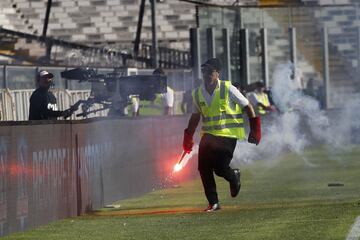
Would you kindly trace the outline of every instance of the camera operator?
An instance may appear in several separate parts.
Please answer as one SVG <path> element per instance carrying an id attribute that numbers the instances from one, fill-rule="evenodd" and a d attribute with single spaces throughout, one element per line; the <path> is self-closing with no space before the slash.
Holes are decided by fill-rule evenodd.
<path id="1" fill-rule="evenodd" d="M 59 111 L 57 107 L 57 103 L 56 98 L 53 93 L 49 91 L 50 88 L 53 84 L 53 74 L 43 70 L 38 73 L 37 79 L 39 87 L 33 92 L 30 98 L 29 120 L 46 120 L 57 119 L 58 117 L 62 117 L 66 118 L 71 116 L 73 112 L 77 110 L 76 107 L 73 106 L 68 109 L 64 111 Z"/>

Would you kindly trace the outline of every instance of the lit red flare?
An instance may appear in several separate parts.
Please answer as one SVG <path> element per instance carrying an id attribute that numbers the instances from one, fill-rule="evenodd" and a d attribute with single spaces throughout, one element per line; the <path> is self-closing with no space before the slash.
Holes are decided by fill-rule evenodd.
<path id="1" fill-rule="evenodd" d="M 184 151 L 183 151 L 181 156 L 178 162 L 177 163 L 174 167 L 173 171 L 176 172 L 180 172 L 178 171 L 182 170 L 183 167 L 181 163 L 187 153 Z"/>
<path id="2" fill-rule="evenodd" d="M 177 163 L 174 167 L 173 171 L 174 169 L 174 172 L 180 172 L 178 171 L 182 170 L 182 168 L 181 164 Z"/>

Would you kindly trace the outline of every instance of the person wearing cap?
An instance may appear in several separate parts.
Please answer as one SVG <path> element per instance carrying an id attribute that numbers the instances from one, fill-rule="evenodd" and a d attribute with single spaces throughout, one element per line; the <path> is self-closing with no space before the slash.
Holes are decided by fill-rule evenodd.
<path id="1" fill-rule="evenodd" d="M 38 87 L 32 94 L 30 98 L 29 120 L 46 120 L 57 119 L 58 117 L 62 117 L 66 118 L 70 116 L 76 109 L 72 107 L 64 111 L 59 111 L 57 107 L 57 103 L 56 98 L 53 93 L 49 91 L 50 88 L 53 84 L 52 79 L 53 81 L 53 74 L 47 71 L 43 70 L 38 73 Z"/>
<path id="2" fill-rule="evenodd" d="M 198 168 L 201 178 L 205 194 L 209 204 L 205 211 L 210 212 L 219 210 L 220 206 L 214 177 L 214 173 L 228 181 L 230 185 L 230 192 L 232 197 L 236 197 L 240 190 L 241 185 L 240 180 L 240 173 L 239 169 L 233 169 L 229 166 L 238 140 L 246 139 L 242 114 L 242 108 L 244 108 L 249 118 L 250 126 L 250 133 L 247 141 L 254 144 L 259 144 L 261 137 L 261 129 L 260 118 L 256 116 L 252 106 L 249 102 L 230 81 L 223 81 L 219 79 L 221 64 L 220 59 L 213 58 L 206 61 L 201 67 L 203 82 L 201 86 L 192 91 L 192 97 L 194 106 L 194 110 L 189 120 L 188 126 L 184 131 L 183 148 L 185 152 L 191 152 L 193 145 L 193 136 L 200 119 L 202 119 L 201 138 L 199 146 L 198 161 Z"/>

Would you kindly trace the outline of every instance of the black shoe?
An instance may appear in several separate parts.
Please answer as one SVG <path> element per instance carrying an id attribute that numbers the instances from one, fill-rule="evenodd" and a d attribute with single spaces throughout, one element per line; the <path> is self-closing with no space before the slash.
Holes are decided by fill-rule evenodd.
<path id="1" fill-rule="evenodd" d="M 214 203 L 216 204 L 209 204 L 207 208 L 203 210 L 206 212 L 211 212 L 216 211 L 221 209 L 220 204 L 218 203 Z"/>
<path id="2" fill-rule="evenodd" d="M 237 196 L 239 192 L 241 187 L 240 178 L 240 170 L 238 169 L 234 169 L 235 176 L 235 180 L 234 178 L 233 182 L 230 182 L 230 189 L 231 195 L 232 197 L 236 197 Z"/>

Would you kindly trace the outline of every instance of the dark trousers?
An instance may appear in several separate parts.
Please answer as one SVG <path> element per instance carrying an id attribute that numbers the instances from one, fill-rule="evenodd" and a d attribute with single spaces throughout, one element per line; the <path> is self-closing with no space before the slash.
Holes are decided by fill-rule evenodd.
<path id="1" fill-rule="evenodd" d="M 206 197 L 210 205 L 211 204 L 218 203 L 218 197 L 216 189 L 216 185 L 213 173 L 225 179 L 229 182 L 234 181 L 236 178 L 234 172 L 229 165 L 233 156 L 234 151 L 236 146 L 237 139 L 231 138 L 214 136 L 209 134 L 204 134 L 200 141 L 198 159 L 198 168 L 202 181 Z"/>

